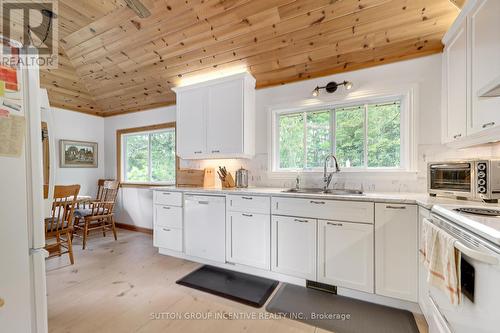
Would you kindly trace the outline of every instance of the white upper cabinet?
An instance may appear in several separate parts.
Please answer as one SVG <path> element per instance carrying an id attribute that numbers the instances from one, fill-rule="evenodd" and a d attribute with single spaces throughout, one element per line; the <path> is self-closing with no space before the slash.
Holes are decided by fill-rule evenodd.
<path id="1" fill-rule="evenodd" d="M 496 0 L 483 0 L 478 2 L 477 6 L 470 15 L 471 47 L 472 92 L 472 106 L 474 111 L 472 121 L 472 128 L 473 132 L 480 131 L 500 125 L 500 97 L 480 97 L 480 91 L 500 76 L 500 1 Z"/>
<path id="2" fill-rule="evenodd" d="M 443 59 L 445 82 L 443 95 L 444 101 L 443 101 L 445 117 L 444 118 L 446 127 L 444 131 L 444 138 L 445 142 L 450 142 L 462 138 L 466 136 L 467 126 L 468 97 L 467 80 L 467 21 L 464 21 L 457 31 L 456 34 L 446 46 Z"/>
<path id="3" fill-rule="evenodd" d="M 242 73 L 222 78 L 174 89 L 177 95 L 177 154 L 184 159 L 233 158 L 249 158 L 254 155 L 255 143 L 255 80 L 249 73 Z"/>
<path id="4" fill-rule="evenodd" d="M 242 133 L 243 125 L 243 113 L 244 115 L 243 100 L 244 82 L 241 80 L 234 80 L 222 83 L 209 87 L 208 92 L 207 131 L 207 144 L 208 152 L 212 154 L 238 154 L 242 152 L 244 142 Z"/>
<path id="5" fill-rule="evenodd" d="M 195 89 L 193 90 L 188 90 L 180 94 L 177 94 L 177 125 L 176 123 L 177 151 L 179 156 L 181 151 L 184 154 L 204 156 L 207 153 L 206 148 L 206 120 L 206 108 L 207 90 Z M 182 109 L 182 113 L 178 111 Z"/>
<path id="6" fill-rule="evenodd" d="M 484 96 L 489 88 L 500 79 L 500 44 L 498 36 L 500 29 L 500 0 L 469 0 L 452 26 L 443 39 L 445 47 L 443 58 L 443 97 L 442 136 L 443 142 L 455 147 L 466 147 L 500 140 L 500 96 Z"/>

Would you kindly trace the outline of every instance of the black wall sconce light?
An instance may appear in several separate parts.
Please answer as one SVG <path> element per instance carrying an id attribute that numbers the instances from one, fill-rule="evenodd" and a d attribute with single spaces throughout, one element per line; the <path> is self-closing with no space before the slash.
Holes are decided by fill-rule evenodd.
<path id="1" fill-rule="evenodd" d="M 322 87 L 317 86 L 313 91 L 312 94 L 316 98 L 319 94 L 321 89 L 325 89 L 328 93 L 333 93 L 337 91 L 338 87 L 343 85 L 344 86 L 346 90 L 351 90 L 353 86 L 352 82 L 348 81 L 344 81 L 340 83 L 339 83 L 332 81 L 333 82 L 329 82 L 326 86 Z"/>

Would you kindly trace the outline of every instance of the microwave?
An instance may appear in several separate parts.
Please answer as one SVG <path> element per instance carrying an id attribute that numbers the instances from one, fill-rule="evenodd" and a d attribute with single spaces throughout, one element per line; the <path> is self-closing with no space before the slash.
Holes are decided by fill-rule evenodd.
<path id="1" fill-rule="evenodd" d="M 486 202 L 497 202 L 500 197 L 500 160 L 492 159 L 487 159 L 483 160 L 474 160 L 435 162 L 428 164 L 428 193 L 432 196 L 440 195 L 464 199 L 485 201 Z"/>

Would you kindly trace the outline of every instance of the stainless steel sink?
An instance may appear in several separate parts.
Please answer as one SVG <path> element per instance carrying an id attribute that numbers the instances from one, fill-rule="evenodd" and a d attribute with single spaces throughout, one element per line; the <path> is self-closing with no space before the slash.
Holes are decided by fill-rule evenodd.
<path id="1" fill-rule="evenodd" d="M 329 189 L 325 191 L 324 189 L 320 188 L 290 188 L 292 189 L 288 189 L 281 191 L 284 193 L 292 193 L 315 194 L 319 194 L 340 195 L 361 195 L 364 193 L 363 192 L 359 190 L 343 189 Z"/>

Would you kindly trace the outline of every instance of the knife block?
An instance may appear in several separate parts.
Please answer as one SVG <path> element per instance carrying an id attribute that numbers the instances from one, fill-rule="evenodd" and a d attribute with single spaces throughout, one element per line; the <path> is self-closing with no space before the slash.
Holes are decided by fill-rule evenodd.
<path id="1" fill-rule="evenodd" d="M 229 171 L 226 176 L 225 181 L 221 179 L 222 187 L 225 188 L 234 188 L 235 186 L 235 182 L 233 177 Z"/>

